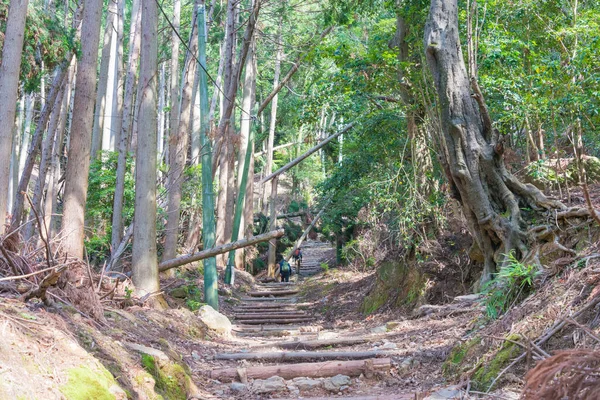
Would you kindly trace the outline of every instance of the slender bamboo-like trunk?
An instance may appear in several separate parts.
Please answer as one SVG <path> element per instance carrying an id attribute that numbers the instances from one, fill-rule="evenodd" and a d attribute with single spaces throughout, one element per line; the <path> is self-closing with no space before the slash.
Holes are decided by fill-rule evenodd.
<path id="1" fill-rule="evenodd" d="M 208 136 L 209 130 L 209 116 L 208 91 L 206 55 L 206 32 L 205 9 L 204 1 L 200 3 L 198 10 L 198 35 L 199 59 L 200 63 L 199 70 L 199 80 L 200 114 L 201 118 L 200 125 L 200 136 L 202 148 L 202 198 L 203 212 L 202 216 L 203 228 L 203 248 L 206 250 L 215 247 L 215 228 L 213 182 L 212 167 L 212 144 Z M 218 311 L 218 296 L 216 258 L 213 256 L 204 260 L 204 301 Z"/>
<path id="2" fill-rule="evenodd" d="M 91 157 L 94 160 L 97 156 L 99 151 L 103 148 L 104 134 L 104 124 L 106 123 L 105 114 L 111 110 L 107 102 L 107 87 L 109 71 L 111 64 L 111 47 L 114 28 L 114 22 L 117 11 L 116 3 L 112 0 L 108 0 L 108 11 L 106 19 L 106 24 L 103 37 L 103 45 L 101 55 L 99 72 L 98 87 L 96 93 L 96 97 L 93 126 L 92 134 Z"/>
<path id="3" fill-rule="evenodd" d="M 115 97 L 112 103 L 110 141 L 110 150 L 116 152 L 122 125 L 123 101 L 123 90 L 124 86 L 123 71 L 124 70 L 123 63 L 124 27 L 124 16 L 125 0 L 116 0 L 118 3 L 118 12 L 116 21 L 117 54 L 114 66 L 115 72 L 114 86 L 113 90 Z"/>
<path id="4" fill-rule="evenodd" d="M 158 100 L 157 133 L 157 161 L 159 165 L 165 157 L 164 158 L 165 144 L 165 113 L 166 81 L 166 62 L 160 63 L 160 72 L 158 82 Z"/>
<path id="5" fill-rule="evenodd" d="M 77 71 L 77 83 L 76 87 L 67 166 L 65 176 L 64 210 L 62 225 L 65 236 L 64 249 L 67 254 L 80 259 L 83 257 L 84 221 L 90 159 L 90 151 L 94 106 L 94 96 L 96 84 L 98 50 L 102 4 L 102 0 L 85 0 L 84 4 L 81 45 L 82 49 Z"/>
<path id="6" fill-rule="evenodd" d="M 184 170 L 187 158 L 188 144 L 188 139 L 190 135 L 192 110 L 192 95 L 197 66 L 196 58 L 190 57 L 186 66 L 186 72 L 183 83 L 183 88 L 180 107 L 179 124 L 178 128 L 170 133 L 169 142 L 169 159 L 168 188 L 167 219 L 164 250 L 162 261 L 174 258 L 176 254 L 179 232 L 180 208 L 182 192 L 182 186 L 184 175 Z M 198 45 L 198 39 L 194 28 L 190 34 L 197 37 L 191 43 L 191 50 L 195 55 Z"/>
<path id="7" fill-rule="evenodd" d="M 171 35 L 171 48 L 170 71 L 170 105 L 171 107 L 169 117 L 169 137 L 178 129 L 179 125 L 180 104 L 179 85 L 179 73 L 180 41 L 178 35 L 180 28 L 181 0 L 173 0 L 173 15 L 172 19 L 173 31 Z M 171 163 L 170 157 L 166 157 L 170 159 L 166 162 Z M 170 152 L 170 144 L 167 153 Z"/>
<path id="8" fill-rule="evenodd" d="M 2 62 L 0 66 L 0 98 L 4 104 L 0 109 L 0 161 L 0 194 L 0 234 L 4 233 L 4 220 L 7 210 L 7 198 L 9 179 L 10 163 L 8 162 L 12 148 L 13 130 L 15 119 L 21 58 L 24 39 L 25 21 L 27 12 L 28 0 L 11 0 L 8 11 L 5 36 L 2 52 Z"/>
<path id="9" fill-rule="evenodd" d="M 156 196 L 156 153 L 157 119 L 156 101 L 157 87 L 158 16 L 157 3 L 153 1 L 142 1 L 142 36 L 141 40 L 140 93 L 136 158 L 136 171 L 135 178 L 136 184 L 135 207 L 134 220 L 135 220 L 132 255 L 132 279 L 138 293 L 144 295 L 156 293 L 160 290 L 158 269 L 156 241 L 156 213 L 157 209 Z"/>
<path id="10" fill-rule="evenodd" d="M 123 231 L 123 204 L 125 185 L 125 179 L 127 164 L 127 157 L 132 129 L 133 123 L 135 86 L 139 60 L 141 31 L 141 8 L 139 5 L 139 0 L 133 0 L 129 38 L 129 51 L 127 71 L 125 79 L 125 96 L 123 102 L 121 125 L 118 141 L 118 158 L 116 175 L 115 192 L 113 202 L 112 229 L 111 240 L 111 255 L 117 250 L 121 242 Z"/>

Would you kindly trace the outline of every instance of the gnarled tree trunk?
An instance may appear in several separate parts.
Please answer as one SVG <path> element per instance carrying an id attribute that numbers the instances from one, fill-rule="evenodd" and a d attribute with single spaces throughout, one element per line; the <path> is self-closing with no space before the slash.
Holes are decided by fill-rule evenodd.
<path id="1" fill-rule="evenodd" d="M 442 163 L 454 194 L 461 204 L 472 236 L 484 255 L 484 266 L 482 282 L 490 280 L 497 267 L 501 267 L 507 259 L 507 255 L 514 251 L 517 259 L 527 259 L 531 256 L 529 249 L 533 239 L 527 232 L 533 214 L 541 215 L 545 209 L 564 208 L 561 203 L 549 200 L 537 188 L 522 183 L 506 170 L 502 157 L 503 143 L 499 132 L 494 129 L 483 98 L 475 80 L 469 82 L 459 40 L 457 0 L 432 0 L 424 37 L 427 61 L 438 93 L 442 127 L 439 140 Z M 529 207 L 534 213 L 522 213 L 520 207 Z"/>

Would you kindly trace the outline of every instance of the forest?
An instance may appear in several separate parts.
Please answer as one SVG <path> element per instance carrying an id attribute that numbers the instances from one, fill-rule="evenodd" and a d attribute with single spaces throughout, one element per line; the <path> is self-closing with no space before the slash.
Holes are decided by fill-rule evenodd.
<path id="1" fill-rule="evenodd" d="M 599 399 L 600 384 L 600 5 L 596 0 L 0 0 L 0 399 L 356 399 Z"/>

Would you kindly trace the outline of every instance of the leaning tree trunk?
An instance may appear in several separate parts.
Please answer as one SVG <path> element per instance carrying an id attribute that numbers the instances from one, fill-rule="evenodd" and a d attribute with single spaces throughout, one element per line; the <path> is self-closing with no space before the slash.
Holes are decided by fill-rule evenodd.
<path id="1" fill-rule="evenodd" d="M 427 61 L 438 93 L 441 115 L 442 130 L 440 139 L 442 162 L 454 193 L 460 202 L 467 220 L 470 232 L 484 257 L 482 283 L 490 280 L 497 267 L 501 267 L 512 251 L 518 259 L 528 259 L 531 255 L 528 250 L 533 238 L 526 233 L 532 222 L 532 214 L 539 216 L 546 209 L 563 208 L 563 204 L 547 199 L 537 188 L 522 183 L 506 170 L 502 157 L 503 141 L 498 131 L 494 129 L 482 95 L 476 81 L 469 82 L 459 40 L 457 0 L 432 0 L 424 37 Z M 523 214 L 520 207 L 528 207 L 536 212 Z"/>

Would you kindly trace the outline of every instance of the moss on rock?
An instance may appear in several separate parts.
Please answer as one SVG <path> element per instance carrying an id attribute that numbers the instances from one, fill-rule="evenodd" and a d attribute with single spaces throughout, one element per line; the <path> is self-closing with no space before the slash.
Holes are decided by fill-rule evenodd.
<path id="1" fill-rule="evenodd" d="M 193 386 L 190 378 L 182 366 L 173 362 L 159 359 L 147 354 L 142 354 L 142 367 L 155 379 L 155 390 L 166 399 L 173 400 L 186 400 L 188 393 Z"/>
<path id="2" fill-rule="evenodd" d="M 108 371 L 103 368 L 100 370 L 93 370 L 88 366 L 81 366 L 81 367 L 70 369 L 68 373 L 70 378 L 67 383 L 60 388 L 61 393 L 65 396 L 67 400 L 86 400 L 90 399 L 99 400 L 117 400 L 113 390 L 119 387 L 113 377 Z"/>

